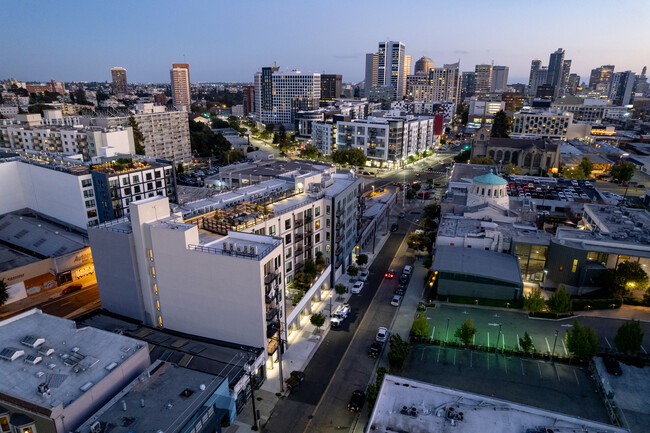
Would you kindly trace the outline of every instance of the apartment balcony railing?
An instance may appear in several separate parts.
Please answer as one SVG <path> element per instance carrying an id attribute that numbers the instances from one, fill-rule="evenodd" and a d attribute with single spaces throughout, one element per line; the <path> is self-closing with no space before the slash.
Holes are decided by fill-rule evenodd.
<path id="1" fill-rule="evenodd" d="M 270 308 L 270 309 L 266 311 L 266 321 L 269 322 L 273 321 L 276 317 L 277 319 L 278 309 L 276 308 Z"/>
<path id="2" fill-rule="evenodd" d="M 300 220 L 295 220 L 294 223 L 294 228 L 299 228 L 303 226 L 304 222 L 302 219 Z"/>
<path id="3" fill-rule="evenodd" d="M 296 257 L 303 254 L 303 248 L 299 248 L 301 249 L 296 249 L 294 256 Z"/>
<path id="4" fill-rule="evenodd" d="M 303 233 L 300 233 L 296 234 L 294 238 L 295 242 L 297 242 L 302 241 L 304 236 Z"/>
<path id="5" fill-rule="evenodd" d="M 276 270 L 270 272 L 265 275 L 264 280 L 265 284 L 270 284 L 277 279 L 278 271 Z"/>
<path id="6" fill-rule="evenodd" d="M 343 234 L 336 236 L 336 242 L 339 243 L 344 240 L 344 236 Z"/>
<path id="7" fill-rule="evenodd" d="M 336 216 L 339 217 L 343 215 L 344 211 L 344 209 L 342 208 L 336 211 Z"/>

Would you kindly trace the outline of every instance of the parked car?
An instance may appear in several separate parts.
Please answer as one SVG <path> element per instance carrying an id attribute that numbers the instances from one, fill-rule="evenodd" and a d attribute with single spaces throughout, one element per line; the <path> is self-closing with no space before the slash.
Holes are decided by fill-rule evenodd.
<path id="1" fill-rule="evenodd" d="M 391 232 L 395 232 L 399 229 L 399 225 L 397 223 L 393 223 L 395 224 L 392 224 L 390 230 Z"/>
<path id="2" fill-rule="evenodd" d="M 82 289 L 82 285 L 80 284 L 73 284 L 63 289 L 61 293 L 63 295 L 81 290 Z"/>
<path id="3" fill-rule="evenodd" d="M 394 274 L 395 275 L 393 270 L 390 270 L 385 273 L 384 277 L 390 279 L 394 278 Z"/>
<path id="4" fill-rule="evenodd" d="M 403 286 L 401 286 L 396 289 L 395 289 L 394 293 L 395 295 L 404 296 L 405 292 L 405 289 L 404 291 Z"/>
<path id="5" fill-rule="evenodd" d="M 391 301 L 391 305 L 396 307 L 400 306 L 401 303 L 403 298 L 399 295 L 394 295 Z"/>
<path id="6" fill-rule="evenodd" d="M 369 275 L 369 271 L 367 270 L 360 270 L 357 277 L 358 277 L 358 280 L 364 282 L 368 279 Z"/>
<path id="7" fill-rule="evenodd" d="M 384 327 L 379 327 L 376 336 L 376 341 L 383 343 L 388 339 L 388 335 L 389 335 L 388 329 Z"/>
<path id="8" fill-rule="evenodd" d="M 405 212 L 400 212 L 399 214 L 399 218 L 404 218 L 405 216 Z"/>
<path id="9" fill-rule="evenodd" d="M 409 275 L 407 274 L 402 274 L 401 276 L 400 274 L 399 283 L 402 284 L 407 284 L 409 280 Z"/>
<path id="10" fill-rule="evenodd" d="M 412 266 L 406 265 L 403 270 L 403 274 L 410 275 L 411 275 L 413 269 Z"/>
<path id="11" fill-rule="evenodd" d="M 364 282 L 360 281 L 358 281 L 352 286 L 351 291 L 352 294 L 359 294 L 363 288 L 364 286 Z"/>
<path id="12" fill-rule="evenodd" d="M 291 391 L 295 389 L 300 386 L 300 385 L 303 381 L 305 376 L 304 372 L 300 371 L 292 371 L 289 378 L 285 380 L 288 389 Z"/>
<path id="13" fill-rule="evenodd" d="M 365 393 L 360 390 L 354 390 L 348 404 L 348 409 L 353 412 L 360 412 L 362 408 L 365 401 Z"/>
<path id="14" fill-rule="evenodd" d="M 380 353 L 383 346 L 383 344 L 379 342 L 375 341 L 371 345 L 368 351 L 368 356 L 372 358 L 378 358 Z"/>
<path id="15" fill-rule="evenodd" d="M 618 376 L 622 375 L 622 370 L 618 361 L 614 358 L 610 356 L 604 356 L 603 358 L 603 362 L 608 373 L 614 375 L 614 376 Z"/>
<path id="16" fill-rule="evenodd" d="M 333 313 L 330 320 L 331 326 L 335 327 L 339 327 L 342 323 L 348 316 L 351 310 L 350 305 L 346 303 L 337 307 Z"/>

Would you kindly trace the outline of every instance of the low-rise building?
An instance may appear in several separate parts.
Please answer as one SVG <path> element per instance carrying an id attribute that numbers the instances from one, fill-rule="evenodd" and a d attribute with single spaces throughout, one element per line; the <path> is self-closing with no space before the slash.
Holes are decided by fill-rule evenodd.
<path id="1" fill-rule="evenodd" d="M 530 109 L 525 109 L 514 114 L 512 128 L 512 134 L 523 137 L 532 137 L 546 139 L 567 140 L 569 129 L 573 122 L 573 113 Z"/>
<path id="2" fill-rule="evenodd" d="M 88 327 L 78 327 L 72 321 L 45 314 L 39 310 L 34 309 L 0 322 L 0 425 L 4 431 L 50 433 L 64 433 L 75 431 L 85 420 L 117 394 L 132 380 L 144 371 L 150 364 L 149 352 L 146 344 L 136 339 Z"/>

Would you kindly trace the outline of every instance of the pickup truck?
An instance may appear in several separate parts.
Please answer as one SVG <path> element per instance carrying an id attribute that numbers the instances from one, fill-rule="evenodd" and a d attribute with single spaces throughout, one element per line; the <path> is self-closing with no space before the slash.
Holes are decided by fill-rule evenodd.
<path id="1" fill-rule="evenodd" d="M 347 318 L 350 312 L 350 308 L 349 304 L 342 304 L 335 309 L 332 315 L 331 320 L 331 327 L 337 327 L 341 326 L 342 322 Z"/>

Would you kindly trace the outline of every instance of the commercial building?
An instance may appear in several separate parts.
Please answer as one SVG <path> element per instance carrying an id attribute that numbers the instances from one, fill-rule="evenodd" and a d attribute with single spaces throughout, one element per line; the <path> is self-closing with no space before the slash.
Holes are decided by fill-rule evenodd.
<path id="1" fill-rule="evenodd" d="M 431 94 L 431 99 L 423 102 L 437 102 L 441 101 L 448 102 L 452 102 L 458 104 L 460 101 L 461 81 L 462 77 L 460 71 L 459 62 L 452 64 L 444 64 L 442 68 L 434 68 L 430 70 L 429 75 L 430 83 L 432 87 Z"/>
<path id="2" fill-rule="evenodd" d="M 256 119 L 259 123 L 270 124 L 278 124 L 291 125 L 292 129 L 295 121 L 295 116 L 298 111 L 308 111 L 318 109 L 321 96 L 321 73 L 303 73 L 299 71 L 281 72 L 275 67 L 269 68 L 262 68 L 262 71 L 255 74 L 255 97 Z"/>
<path id="3" fill-rule="evenodd" d="M 508 81 L 509 67 L 507 66 L 492 66 L 492 73 L 490 89 L 491 92 L 504 92 L 507 88 Z"/>
<path id="4" fill-rule="evenodd" d="M 531 61 L 531 65 L 528 86 L 527 95 L 532 96 L 536 95 L 538 81 L 537 76 L 538 72 L 542 69 L 542 61 L 539 59 L 535 59 Z"/>
<path id="5" fill-rule="evenodd" d="M 435 66 L 434 60 L 424 56 L 417 60 L 415 64 L 414 74 L 417 75 L 419 74 L 428 75 L 430 69 L 433 69 Z"/>
<path id="6" fill-rule="evenodd" d="M 475 123 L 492 123 L 495 114 L 500 111 L 505 109 L 505 101 L 498 101 L 480 100 L 473 96 L 469 101 L 468 121 Z"/>
<path id="7" fill-rule="evenodd" d="M 320 106 L 327 106 L 328 104 L 333 102 L 337 99 L 341 98 L 342 92 L 342 75 L 330 74 L 321 74 L 320 84 L 321 88 L 320 93 Z"/>
<path id="8" fill-rule="evenodd" d="M 74 431 L 90 416 L 117 394 L 132 380 L 144 371 L 150 364 L 149 352 L 146 344 L 133 338 L 87 327 L 79 328 L 72 321 L 44 314 L 40 310 L 34 309 L 0 322 L 0 405 L 0 425 L 4 431 L 20 432 L 63 433 Z"/>
<path id="9" fill-rule="evenodd" d="M 612 74 L 609 92 L 609 98 L 614 105 L 623 106 L 630 104 L 634 87 L 636 77 L 632 71 L 626 71 L 624 72 L 617 72 Z"/>
<path id="10" fill-rule="evenodd" d="M 324 122 L 316 121 L 311 124 L 312 132 L 311 130 L 312 144 L 324 155 L 331 155 L 336 149 L 336 139 L 337 123 L 333 121 L 331 122 Z"/>
<path id="11" fill-rule="evenodd" d="M 185 63 L 174 63 L 170 72 L 171 85 L 173 106 L 178 107 L 183 107 L 186 111 L 190 112 L 191 102 L 190 77 L 189 70 L 189 64 Z"/>
<path id="12" fill-rule="evenodd" d="M 152 430 L 173 433 L 190 432 L 201 433 L 222 432 L 222 426 L 230 426 L 236 417 L 235 402 L 229 391 L 228 379 L 178 366 L 167 362 L 156 361 L 144 372 L 130 383 L 117 395 L 95 413 L 82 425 L 75 430 L 80 433 L 94 433 L 98 431 L 109 431 L 115 433 L 125 433 Z M 128 418 L 128 423 L 123 421 Z"/>
<path id="13" fill-rule="evenodd" d="M 384 379 L 368 422 L 369 430 L 378 432 L 401 431 L 415 433 L 438 432 L 480 433 L 488 431 L 505 433 L 540 432 L 629 433 L 627 429 L 591 421 L 491 397 L 466 392 L 387 374 Z"/>
<path id="14" fill-rule="evenodd" d="M 514 114 L 512 129 L 512 134 L 523 137 L 530 137 L 561 140 L 567 140 L 569 129 L 573 122 L 573 114 L 569 112 L 560 112 L 531 109 L 524 109 Z"/>
<path id="15" fill-rule="evenodd" d="M 410 74 L 410 68 L 411 58 L 405 54 L 405 45 L 398 41 L 387 41 L 378 43 L 377 62 L 376 83 L 372 84 L 381 87 L 389 87 L 391 90 L 391 101 L 403 99 L 406 91 L 406 76 Z M 371 81 L 375 75 L 374 69 L 375 65 L 374 54 L 367 54 L 366 61 L 366 87 L 368 90 L 368 77 Z"/>
<path id="16" fill-rule="evenodd" d="M 364 87 L 365 95 L 368 99 L 370 95 L 370 90 L 377 85 L 378 75 L 378 58 L 379 58 L 377 53 L 367 53 L 366 56 L 365 74 Z"/>
<path id="17" fill-rule="evenodd" d="M 435 248 L 432 269 L 436 275 L 437 292 L 439 296 L 453 295 L 477 298 L 483 298 L 511 300 L 519 299 L 523 293 L 523 282 L 518 259 L 511 255 L 502 253 L 471 248 L 460 248 L 440 245 Z"/>
<path id="18" fill-rule="evenodd" d="M 555 101 L 550 105 L 555 112 L 568 112 L 573 113 L 573 117 L 574 121 L 593 123 L 602 123 L 603 119 L 618 119 L 630 114 L 630 110 L 626 107 L 607 104 L 607 100 L 603 99 L 587 98 L 563 98 Z"/>
<path id="19" fill-rule="evenodd" d="M 476 79 L 475 84 L 475 93 L 479 94 L 483 94 L 488 93 L 491 91 L 492 80 L 493 66 L 488 64 L 475 65 L 475 75 Z"/>
<path id="20" fill-rule="evenodd" d="M 367 157 L 371 166 L 389 167 L 395 168 L 403 164 L 407 157 L 431 149 L 436 141 L 434 134 L 434 119 L 429 117 L 422 117 L 406 116 L 383 118 L 371 117 L 365 120 L 354 120 L 347 122 L 337 122 L 336 144 L 337 148 L 344 147 L 356 148 L 362 150 Z"/>
<path id="21" fill-rule="evenodd" d="M 129 126 L 131 116 L 136 121 L 144 137 L 143 145 L 146 156 L 172 161 L 176 163 L 187 163 L 192 160 L 188 118 L 187 111 L 179 111 L 160 106 L 156 106 L 152 103 L 137 104 L 135 112 L 122 112 L 111 115 L 98 114 L 93 116 L 81 116 L 81 122 L 85 125 L 97 126 L 106 128 L 120 126 L 125 127 Z"/>
<path id="22" fill-rule="evenodd" d="M 615 66 L 613 65 L 605 65 L 591 70 L 591 72 L 588 86 L 591 90 L 602 91 L 607 92 L 610 86 L 611 78 L 614 72 Z"/>
<path id="23" fill-rule="evenodd" d="M 243 98 L 243 102 L 244 116 L 246 116 L 250 113 L 255 113 L 255 96 L 254 85 L 246 85 L 242 86 Z"/>
<path id="24" fill-rule="evenodd" d="M 128 90 L 126 74 L 126 69 L 119 67 L 115 67 L 111 69 L 112 83 L 112 87 L 113 93 L 117 96 L 123 96 L 127 94 Z"/>

